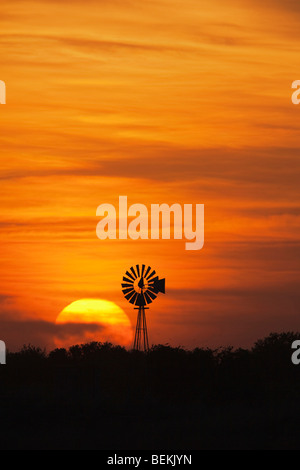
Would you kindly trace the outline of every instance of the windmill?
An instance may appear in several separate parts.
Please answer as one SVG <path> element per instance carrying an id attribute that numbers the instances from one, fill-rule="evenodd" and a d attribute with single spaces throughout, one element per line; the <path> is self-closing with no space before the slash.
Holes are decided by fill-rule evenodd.
<path id="1" fill-rule="evenodd" d="M 122 290 L 125 298 L 132 304 L 137 306 L 133 308 L 138 310 L 136 329 L 133 349 L 143 351 L 149 351 L 149 346 L 145 310 L 150 308 L 146 306 L 156 299 L 158 293 L 160 292 L 165 294 L 165 279 L 159 279 L 155 272 L 149 265 L 146 270 L 146 265 L 142 264 L 130 268 L 123 277 Z"/>

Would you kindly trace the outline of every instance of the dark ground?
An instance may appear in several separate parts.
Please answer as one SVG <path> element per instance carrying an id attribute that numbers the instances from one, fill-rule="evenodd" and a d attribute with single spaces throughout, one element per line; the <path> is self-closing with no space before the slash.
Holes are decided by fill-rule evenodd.
<path id="1" fill-rule="evenodd" d="M 147 354 L 131 352 L 109 344 L 93 343 L 53 351 L 48 355 L 39 349 L 30 346 L 24 347 L 19 353 L 8 354 L 7 365 L 0 368 L 0 395 L 1 449 L 58 449 L 157 450 L 237 449 L 300 449 L 300 366 L 294 366 L 291 361 L 291 344 L 300 334 L 286 333 L 281 335 L 274 334 L 256 343 L 252 350 L 224 348 L 215 351 L 208 349 L 196 349 L 192 351 L 166 346 L 156 346 Z"/>

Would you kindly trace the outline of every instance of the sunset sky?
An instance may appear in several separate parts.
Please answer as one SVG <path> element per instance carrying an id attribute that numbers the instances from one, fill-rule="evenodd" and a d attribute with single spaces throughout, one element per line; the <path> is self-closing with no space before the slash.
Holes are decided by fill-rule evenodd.
<path id="1" fill-rule="evenodd" d="M 299 202 L 300 106 L 292 105 L 292 81 L 299 79 L 300 3 L 296 0 L 209 0 L 144 0 L 75 0 L 0 0 L 0 79 L 6 82 L 8 104 L 0 106 L 1 145 L 0 229 L 0 337 L 11 350 L 29 343 L 53 348 L 57 316 L 70 303 L 83 298 L 98 298 L 114 302 L 125 311 L 134 327 L 136 312 L 123 297 L 120 283 L 126 270 L 136 263 L 151 265 L 166 282 L 167 293 L 158 297 L 147 312 L 150 343 L 168 343 L 187 347 L 228 345 L 249 346 L 257 339 L 275 331 L 300 330 L 299 305 L 300 231 Z M 103 203 L 118 204 L 118 195 L 128 195 L 128 203 L 205 204 L 205 244 L 201 251 L 185 251 L 185 240 L 99 240 L 96 235 L 96 208 Z"/>

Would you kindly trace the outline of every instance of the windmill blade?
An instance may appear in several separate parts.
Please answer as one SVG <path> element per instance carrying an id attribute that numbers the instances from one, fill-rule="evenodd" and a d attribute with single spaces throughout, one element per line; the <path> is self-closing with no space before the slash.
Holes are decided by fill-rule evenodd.
<path id="1" fill-rule="evenodd" d="M 133 267 L 130 268 L 130 269 L 132 272 L 134 276 L 134 279 L 138 278 L 137 277 L 136 273 Z"/>
<path id="2" fill-rule="evenodd" d="M 151 291 L 153 293 L 158 294 L 159 292 L 157 288 L 153 286 L 149 285 L 147 288 L 147 290 Z"/>
<path id="3" fill-rule="evenodd" d="M 123 280 L 124 281 L 125 281 L 131 284 L 133 284 L 134 281 L 130 280 L 132 279 L 126 278 L 124 275 Z"/>
<path id="4" fill-rule="evenodd" d="M 136 268 L 137 272 L 139 278 L 140 276 L 140 270 L 139 265 L 136 265 Z"/>
<path id="5" fill-rule="evenodd" d="M 130 278 L 131 278 L 133 282 L 135 279 L 129 271 L 126 271 L 126 275 Z"/>
<path id="6" fill-rule="evenodd" d="M 152 302 L 152 300 L 150 296 L 149 296 L 147 292 L 144 292 L 144 296 L 147 302 L 147 304 L 153 303 Z"/>
<path id="7" fill-rule="evenodd" d="M 154 269 L 151 274 L 147 276 L 147 280 L 149 281 L 156 273 L 156 272 Z"/>
<path id="8" fill-rule="evenodd" d="M 155 278 L 153 278 L 150 282 L 149 280 L 148 288 L 152 290 L 156 295 L 157 293 L 158 295 L 159 291 L 157 283 L 159 278 L 158 277 L 157 275 Z"/>
<path id="9" fill-rule="evenodd" d="M 125 294 L 125 298 L 132 304 L 136 303 L 135 302 L 136 296 L 137 298 L 137 294 L 135 291 L 133 295 L 132 294 L 128 294 L 127 297 Z"/>
<path id="10" fill-rule="evenodd" d="M 124 295 L 130 293 L 130 292 L 133 293 L 135 292 L 133 288 L 132 290 L 132 286 L 131 288 L 125 289 L 122 290 Z"/>
<path id="11" fill-rule="evenodd" d="M 145 266 L 146 265 L 142 264 L 141 276 L 143 277 L 144 276 Z"/>
<path id="12" fill-rule="evenodd" d="M 154 285 L 155 282 L 158 281 L 159 277 L 158 279 L 158 276 L 154 277 L 153 279 L 149 280 L 148 281 L 149 286 L 150 285 Z"/>
<path id="13" fill-rule="evenodd" d="M 145 300 L 144 295 L 143 293 L 139 293 L 138 295 L 137 293 L 137 299 L 135 303 L 136 305 L 140 306 L 144 306 L 146 305 L 146 301 Z"/>
<path id="14" fill-rule="evenodd" d="M 157 295 L 154 294 L 151 290 L 147 289 L 148 290 L 144 293 L 147 294 L 151 297 L 152 300 L 156 299 Z"/>
<path id="15" fill-rule="evenodd" d="M 129 287 L 132 289 L 134 289 L 133 284 L 123 283 L 120 285 L 124 288 Z"/>
<path id="16" fill-rule="evenodd" d="M 147 278 L 148 273 L 150 272 L 151 268 L 149 265 L 145 273 L 144 277 Z"/>

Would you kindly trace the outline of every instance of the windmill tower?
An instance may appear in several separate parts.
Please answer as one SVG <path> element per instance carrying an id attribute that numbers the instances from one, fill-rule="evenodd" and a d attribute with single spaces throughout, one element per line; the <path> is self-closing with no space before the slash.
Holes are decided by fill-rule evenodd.
<path id="1" fill-rule="evenodd" d="M 156 295 L 160 292 L 165 294 L 165 279 L 159 279 L 155 271 L 149 266 L 147 267 L 143 264 L 130 268 L 123 277 L 122 290 L 125 297 L 131 304 L 136 305 L 134 309 L 138 310 L 136 329 L 133 349 L 141 351 L 149 351 L 149 346 L 146 317 L 145 310 L 150 308 L 145 305 L 149 304 L 158 296 Z"/>

